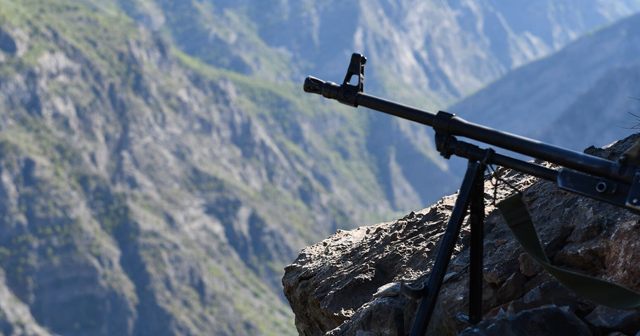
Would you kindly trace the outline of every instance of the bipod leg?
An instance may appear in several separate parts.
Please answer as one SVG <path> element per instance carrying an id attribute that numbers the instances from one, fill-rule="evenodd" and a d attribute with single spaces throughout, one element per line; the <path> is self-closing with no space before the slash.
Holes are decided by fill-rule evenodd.
<path id="1" fill-rule="evenodd" d="M 473 325 L 479 323 L 482 319 L 482 291 L 483 253 L 484 210 L 484 171 L 486 167 L 484 164 L 480 164 L 480 169 L 478 169 L 472 192 L 470 206 L 470 231 L 471 231 L 469 256 L 470 260 L 469 271 L 469 311 L 468 315 L 463 313 L 458 314 L 458 319 Z"/>
<path id="2" fill-rule="evenodd" d="M 438 295 L 446 272 L 458 237 L 461 229 L 462 223 L 472 198 L 473 191 L 477 189 L 477 180 L 482 181 L 484 170 L 484 165 L 476 161 L 469 161 L 466 173 L 460 189 L 460 191 L 444 234 L 441 240 L 440 247 L 433 267 L 431 271 L 427 285 L 427 294 L 422 299 L 411 330 L 410 336 L 423 336 L 426 334 L 430 319 L 436 306 Z"/>

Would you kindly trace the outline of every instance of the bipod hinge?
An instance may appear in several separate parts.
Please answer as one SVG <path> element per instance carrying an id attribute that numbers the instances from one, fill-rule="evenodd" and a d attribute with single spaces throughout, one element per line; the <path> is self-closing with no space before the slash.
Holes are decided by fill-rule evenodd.
<path id="1" fill-rule="evenodd" d="M 450 124 L 455 115 L 444 111 L 439 111 L 436 115 L 434 119 L 433 128 L 436 132 L 435 137 L 436 148 L 440 155 L 446 159 L 450 159 L 451 155 L 455 154 L 458 141 L 455 137 L 451 135 L 450 130 Z"/>
<path id="2" fill-rule="evenodd" d="M 436 149 L 444 159 L 449 159 L 453 154 L 464 158 L 473 159 L 478 161 L 486 166 L 491 159 L 491 155 L 485 155 L 478 157 L 479 147 L 470 143 L 458 140 L 453 134 L 451 127 L 452 120 L 457 117 L 453 114 L 443 111 L 439 111 L 434 118 L 433 127 L 435 131 L 435 139 Z"/>

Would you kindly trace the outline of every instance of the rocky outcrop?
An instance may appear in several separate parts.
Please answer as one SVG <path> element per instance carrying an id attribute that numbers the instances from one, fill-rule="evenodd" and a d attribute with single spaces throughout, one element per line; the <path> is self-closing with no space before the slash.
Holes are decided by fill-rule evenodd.
<path id="1" fill-rule="evenodd" d="M 323 241 L 304 249 L 294 263 L 288 266 L 283 281 L 285 293 L 296 316 L 296 325 L 300 335 L 405 335 L 410 329 L 417 304 L 398 294 L 397 285 L 400 281 L 420 283 L 426 280 L 456 196 L 452 195 L 424 210 L 410 214 L 396 221 L 336 233 Z M 617 311 L 599 306 L 571 294 L 539 267 L 522 250 L 491 203 L 492 187 L 487 181 L 485 185 L 486 219 L 484 245 L 483 299 L 484 323 L 466 331 L 463 335 L 501 335 L 517 333 L 523 323 L 539 326 L 538 332 L 529 335 L 559 335 L 569 331 L 576 335 L 599 335 L 616 331 L 631 336 L 640 329 L 636 312 Z M 640 236 L 638 217 L 625 210 L 560 190 L 552 183 L 507 170 L 502 173 L 507 181 L 522 190 L 546 252 L 554 264 L 612 281 L 636 290 L 640 290 L 640 251 L 637 247 Z M 468 226 L 463 228 L 439 297 L 439 302 L 430 327 L 429 335 L 454 335 L 468 327 L 455 318 L 456 313 L 467 310 L 468 257 Z M 635 135 L 602 149 L 588 148 L 587 153 L 611 159 L 617 157 L 640 136 Z M 508 187 L 500 186 L 496 197 L 500 200 L 512 192 Z"/>

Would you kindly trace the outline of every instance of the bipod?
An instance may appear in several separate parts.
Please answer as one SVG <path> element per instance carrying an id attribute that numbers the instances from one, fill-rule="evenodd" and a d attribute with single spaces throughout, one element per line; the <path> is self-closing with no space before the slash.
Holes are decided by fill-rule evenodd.
<path id="1" fill-rule="evenodd" d="M 410 299 L 422 299 L 416 315 L 410 336 L 421 336 L 425 335 L 437 302 L 438 296 L 457 240 L 466 214 L 470 210 L 469 220 L 471 233 L 470 241 L 469 286 L 469 314 L 460 313 L 456 316 L 461 320 L 471 324 L 476 324 L 481 321 L 482 307 L 483 238 L 484 222 L 484 173 L 491 155 L 492 150 L 486 150 L 486 155 L 484 160 L 469 158 L 467 169 L 456 201 L 440 244 L 426 287 L 416 288 L 401 284 L 401 292 Z M 460 149 L 460 145 L 466 146 L 471 144 L 460 142 L 451 136 L 436 133 L 436 140 L 438 148 L 443 156 Z"/>

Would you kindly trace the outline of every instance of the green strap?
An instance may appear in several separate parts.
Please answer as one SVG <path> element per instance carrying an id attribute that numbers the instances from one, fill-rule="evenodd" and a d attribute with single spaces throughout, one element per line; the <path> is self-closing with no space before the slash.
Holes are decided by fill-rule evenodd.
<path id="1" fill-rule="evenodd" d="M 536 262 L 556 279 L 565 287 L 576 294 L 598 304 L 618 309 L 633 309 L 640 308 L 640 294 L 619 285 L 602 280 L 559 268 L 551 265 L 541 245 L 528 210 L 522 199 L 522 193 L 518 193 L 500 202 L 497 206 L 510 229 L 523 248 Z"/>

